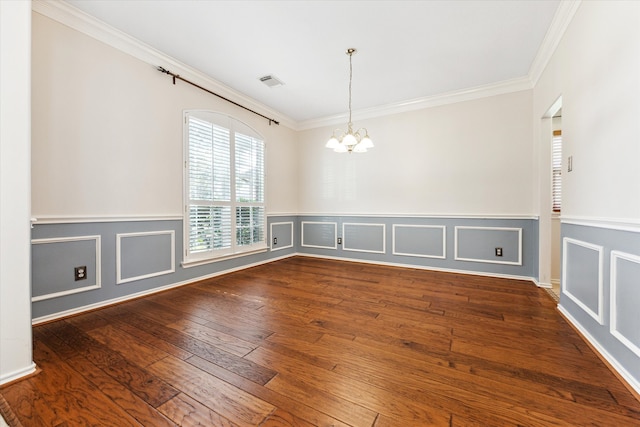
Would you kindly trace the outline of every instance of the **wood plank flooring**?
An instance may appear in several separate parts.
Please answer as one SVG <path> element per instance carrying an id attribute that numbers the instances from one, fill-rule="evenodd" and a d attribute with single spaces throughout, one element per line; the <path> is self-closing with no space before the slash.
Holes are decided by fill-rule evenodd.
<path id="1" fill-rule="evenodd" d="M 640 426 L 640 404 L 558 313 L 550 296 L 530 282 L 297 257 L 293 257 L 44 325 L 34 327 L 34 359 L 41 373 L 0 389 L 15 416 L 12 423 L 27 426 L 379 426 Z"/>

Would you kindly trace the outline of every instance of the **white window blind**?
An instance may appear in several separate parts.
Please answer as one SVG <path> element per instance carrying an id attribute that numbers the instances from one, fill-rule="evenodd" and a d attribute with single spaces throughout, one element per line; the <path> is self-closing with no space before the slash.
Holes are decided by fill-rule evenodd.
<path id="1" fill-rule="evenodd" d="M 552 168 L 553 172 L 552 183 L 552 208 L 553 212 L 561 212 L 562 180 L 562 135 L 560 130 L 553 131 L 552 150 Z"/>
<path id="2" fill-rule="evenodd" d="M 210 112 L 193 111 L 185 113 L 185 249 L 185 262 L 229 256 L 266 248 L 265 234 L 264 165 L 264 143 L 259 135 L 243 124 L 227 116 Z"/>

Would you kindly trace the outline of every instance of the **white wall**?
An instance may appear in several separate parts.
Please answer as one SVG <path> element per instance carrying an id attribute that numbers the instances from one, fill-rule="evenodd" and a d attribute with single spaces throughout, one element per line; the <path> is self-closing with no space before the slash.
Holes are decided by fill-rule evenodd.
<path id="1" fill-rule="evenodd" d="M 532 194 L 534 179 L 532 156 L 533 150 L 532 127 L 532 91 L 522 91 L 409 112 L 368 120 L 353 120 L 356 127 L 366 127 L 376 146 L 365 154 L 337 154 L 323 146 L 333 130 L 333 126 L 301 132 L 299 205 L 301 213 L 336 213 L 468 215 L 532 215 L 534 211 Z"/>
<path id="2" fill-rule="evenodd" d="M 33 13 L 33 215 L 38 218 L 180 216 L 182 212 L 182 110 L 187 109 L 209 109 L 232 115 L 248 124 L 263 135 L 267 144 L 267 193 L 268 213 L 289 213 L 297 211 L 297 170 L 291 167 L 297 156 L 296 133 L 284 126 L 269 125 L 268 121 L 180 81 L 174 87 L 170 77 L 155 70 L 155 64 L 149 64 L 38 13 Z"/>
<path id="3" fill-rule="evenodd" d="M 638 222 L 640 215 L 640 169 L 637 165 L 640 158 L 640 95 L 640 2 L 590 1 L 582 2 L 560 44 L 534 90 L 534 117 L 539 120 L 558 96 L 563 95 L 563 117 L 564 171 L 568 155 L 573 157 L 573 172 L 563 174 L 563 217 L 574 217 Z"/>
<path id="4" fill-rule="evenodd" d="M 32 361 L 31 326 L 30 261 L 30 170 L 29 166 L 30 146 L 30 78 L 31 2 L 9 2 L 1 1 L 0 6 L 0 220 L 0 320 L 0 385 L 35 371 L 35 366 Z"/>

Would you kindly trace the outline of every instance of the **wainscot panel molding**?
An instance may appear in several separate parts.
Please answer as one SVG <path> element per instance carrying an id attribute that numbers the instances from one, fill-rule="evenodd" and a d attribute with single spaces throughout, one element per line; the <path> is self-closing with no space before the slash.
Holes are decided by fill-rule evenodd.
<path id="1" fill-rule="evenodd" d="M 317 221 L 301 221 L 301 246 L 307 248 L 331 249 L 333 250 L 337 249 L 337 222 Z"/>
<path id="2" fill-rule="evenodd" d="M 354 216 L 345 214 L 336 216 L 323 215 L 319 216 L 300 215 L 302 234 L 307 232 L 307 224 L 325 224 L 326 241 L 321 245 L 311 241 L 303 234 L 298 253 L 334 258 L 377 262 L 383 264 L 431 268 L 446 271 L 461 271 L 496 274 L 529 279 L 537 283 L 538 259 L 538 221 L 530 218 L 476 218 L 448 215 L 440 217 L 428 216 L 392 216 L 368 215 Z M 457 227 L 469 232 L 480 229 L 481 233 L 476 240 L 460 239 L 452 233 L 446 233 L 446 229 L 453 229 Z M 504 248 L 502 260 L 494 258 L 495 246 Z M 458 251 L 461 255 L 477 253 L 481 256 L 455 256 Z M 341 231 L 341 235 L 334 236 L 334 226 Z M 334 245 L 338 238 L 343 238 L 342 244 Z M 354 235 L 358 239 L 354 245 Z M 461 240 L 456 248 L 456 240 Z"/>
<path id="3" fill-rule="evenodd" d="M 174 230 L 131 233 L 116 233 L 116 284 L 122 284 L 175 272 L 175 234 Z"/>
<path id="4" fill-rule="evenodd" d="M 522 265 L 522 228 L 494 227 L 456 226 L 454 229 L 454 256 L 456 260 L 509 265 Z M 498 256 L 495 252 L 497 248 L 502 248 L 502 255 Z"/>
<path id="5" fill-rule="evenodd" d="M 162 220 L 90 222 L 67 222 L 48 224 L 36 222 L 32 230 L 32 249 L 33 253 L 32 272 L 36 292 L 32 304 L 32 318 L 40 321 L 49 320 L 137 297 L 200 280 L 204 278 L 291 256 L 296 253 L 295 243 L 272 253 L 267 248 L 257 253 L 186 268 L 180 265 L 179 257 L 183 249 L 183 223 L 181 218 L 177 220 Z M 288 237 L 283 236 L 281 242 L 296 242 L 296 238 L 291 236 L 291 224 L 297 224 L 297 218 L 293 216 L 275 217 L 270 215 L 267 219 L 267 230 L 280 230 L 277 225 L 272 228 L 271 224 L 285 223 Z M 99 286 L 86 287 L 87 284 L 95 285 L 88 280 L 73 282 L 73 267 L 85 265 L 90 276 L 96 271 Z M 98 250 L 94 267 L 87 257 L 95 252 L 83 247 L 78 249 L 77 245 L 85 243 L 88 238 L 95 239 Z M 53 292 L 47 291 L 44 284 L 50 287 L 51 277 L 71 276 Z M 38 251 L 48 245 L 56 245 L 55 251 Z M 76 284 L 84 284 L 83 289 L 68 289 Z"/>
<path id="6" fill-rule="evenodd" d="M 640 286 L 637 281 L 640 276 L 640 234 L 635 228 L 619 227 L 619 222 L 608 227 L 600 221 L 575 221 L 569 222 L 563 220 L 561 227 L 563 246 L 562 291 L 560 297 L 559 310 L 618 373 L 636 393 L 640 393 L 640 329 L 638 329 L 638 305 L 640 305 Z"/>
<path id="7" fill-rule="evenodd" d="M 49 267 L 42 275 L 40 270 L 35 270 L 32 276 L 32 302 L 42 301 L 97 289 L 101 288 L 101 235 L 96 235 L 32 239 L 32 263 L 47 262 Z M 74 267 L 85 267 L 85 279 L 74 281 Z"/>
<path id="8" fill-rule="evenodd" d="M 287 222 L 272 222 L 270 226 L 270 237 L 269 241 L 271 242 L 270 250 L 274 251 L 286 249 L 294 247 L 294 221 L 289 221 Z"/>
<path id="9" fill-rule="evenodd" d="M 342 222 L 343 250 L 348 251 L 386 254 L 385 229 L 385 224 L 353 223 Z"/>
<path id="10" fill-rule="evenodd" d="M 640 264 L 640 256 L 614 250 L 611 254 L 610 265 L 610 333 L 624 345 L 640 357 L 640 324 L 638 316 L 638 312 L 640 305 Z"/>
<path id="11" fill-rule="evenodd" d="M 446 259 L 446 227 L 433 225 L 393 224 L 392 231 L 392 254 L 395 255 L 430 258 Z"/>
<path id="12" fill-rule="evenodd" d="M 603 247 L 575 239 L 564 237 L 563 242 L 563 265 L 562 292 L 601 325 L 603 324 L 603 300 L 604 296 L 603 273 Z"/>

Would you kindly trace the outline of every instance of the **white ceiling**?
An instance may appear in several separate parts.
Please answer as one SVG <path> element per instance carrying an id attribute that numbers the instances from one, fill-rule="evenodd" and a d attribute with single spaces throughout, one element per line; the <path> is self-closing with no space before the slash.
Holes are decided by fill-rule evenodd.
<path id="1" fill-rule="evenodd" d="M 368 109 L 526 77 L 559 5 L 559 0 L 438 1 L 286 1 L 68 0 L 70 4 L 170 56 L 196 69 L 227 86 L 256 100 L 297 123 L 345 114 L 348 104 L 348 82 L 349 62 L 345 50 L 353 46 L 359 51 L 353 58 L 353 110 Z M 258 78 L 271 73 L 284 82 L 284 86 L 268 88 Z"/>

